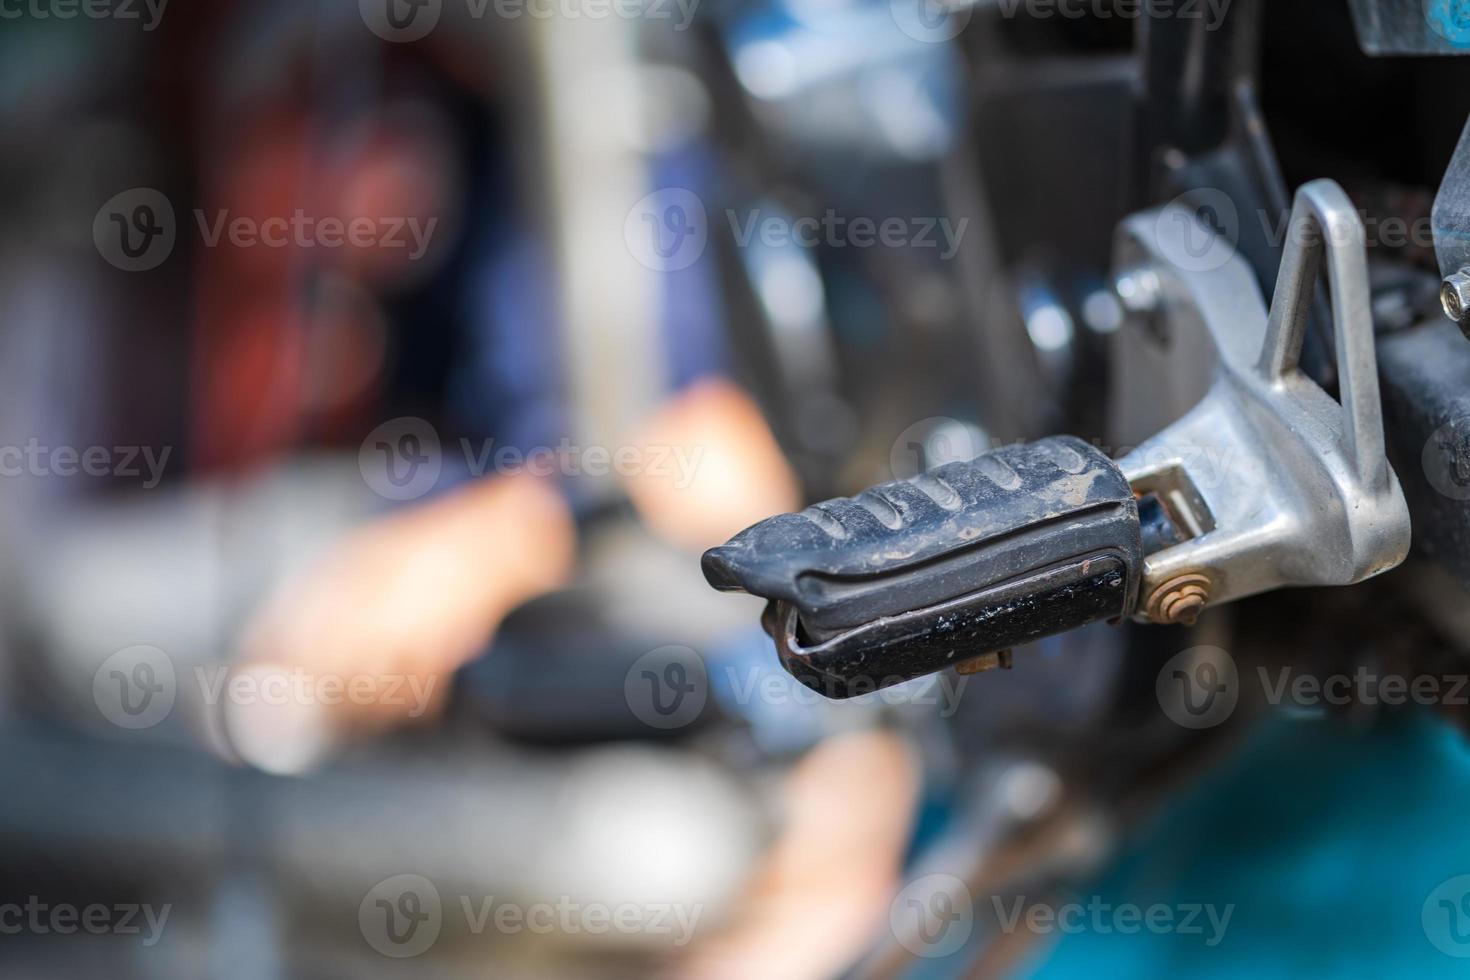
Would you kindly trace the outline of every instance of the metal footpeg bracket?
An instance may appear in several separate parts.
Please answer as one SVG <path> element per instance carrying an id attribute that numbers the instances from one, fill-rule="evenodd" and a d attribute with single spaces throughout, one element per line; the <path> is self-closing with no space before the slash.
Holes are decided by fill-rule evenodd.
<path id="1" fill-rule="evenodd" d="M 1178 542 L 1149 554 L 1144 563 L 1140 617 L 1159 622 L 1190 622 L 1201 608 L 1281 587 L 1353 584 L 1401 563 L 1410 544 L 1410 521 L 1403 494 L 1385 454 L 1363 225 L 1346 194 L 1334 181 L 1318 179 L 1297 191 L 1283 260 L 1269 316 L 1239 256 L 1232 254 L 1217 268 L 1200 270 L 1197 250 L 1187 248 L 1201 233 L 1191 212 L 1182 207 L 1133 216 L 1122 224 L 1116 251 L 1120 269 L 1147 264 L 1159 276 L 1163 311 L 1191 309 L 1210 333 L 1220 356 L 1217 376 L 1208 394 L 1194 409 L 1119 461 L 1136 494 L 1156 497 L 1176 530 Z M 1342 403 L 1335 401 L 1297 367 L 1309 310 L 1323 255 L 1327 262 Z"/>
<path id="2" fill-rule="evenodd" d="M 1352 584 L 1393 567 L 1408 553 L 1411 526 L 1405 500 L 1385 455 L 1362 223 L 1339 185 L 1323 179 L 1299 189 L 1288 228 L 1289 239 L 1269 316 L 1246 261 L 1178 204 L 1131 217 L 1120 227 L 1116 250 L 1119 269 L 1158 286 L 1153 315 L 1168 317 L 1180 354 L 1214 357 L 1214 377 L 1201 373 L 1173 393 L 1199 403 L 1116 463 L 1095 447 L 1065 436 L 1013 447 L 757 524 L 704 556 L 704 575 L 718 589 L 746 591 L 770 599 L 764 621 L 784 666 L 803 683 L 832 698 L 851 697 L 954 665 L 1009 665 L 1009 647 L 1099 620 L 1131 616 L 1162 623 L 1190 623 L 1204 607 L 1280 587 Z M 1326 256 L 1342 401 L 1335 401 L 1297 367 L 1322 257 Z"/>

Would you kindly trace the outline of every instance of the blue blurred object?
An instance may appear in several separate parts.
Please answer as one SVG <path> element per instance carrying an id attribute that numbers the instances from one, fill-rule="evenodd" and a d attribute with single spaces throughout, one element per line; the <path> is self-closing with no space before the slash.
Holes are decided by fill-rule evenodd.
<path id="1" fill-rule="evenodd" d="M 1170 977 L 1335 978 L 1463 977 L 1470 973 L 1470 877 L 1450 881 L 1470 872 L 1470 836 L 1462 831 L 1470 801 L 1470 752 L 1463 735 L 1426 712 L 1415 711 L 1361 730 L 1338 718 L 1307 721 L 1274 715 L 1232 759 L 1163 811 L 1099 880 L 1072 900 L 1138 905 L 1196 903 L 1235 906 L 1218 946 L 1207 947 L 1208 923 L 1202 935 L 1081 931 L 1070 934 L 1037 955 L 1021 974 L 1039 978 Z"/>

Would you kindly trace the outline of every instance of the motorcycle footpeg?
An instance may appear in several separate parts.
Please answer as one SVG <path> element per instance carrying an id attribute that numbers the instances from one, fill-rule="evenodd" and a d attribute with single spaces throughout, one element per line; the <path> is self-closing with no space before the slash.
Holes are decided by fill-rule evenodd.
<path id="1" fill-rule="evenodd" d="M 1090 623 L 1132 615 L 1137 604 L 1143 552 L 1137 502 L 1118 465 L 1093 446 L 1070 437 L 1056 437 L 943 466 L 913 479 L 890 483 L 759 523 L 703 555 L 704 576 L 716 589 L 748 592 L 770 600 L 764 621 L 787 671 L 818 693 L 838 699 L 861 695 Z"/>
<path id="2" fill-rule="evenodd" d="M 1214 375 L 1198 401 L 1116 463 L 1089 445 L 1065 437 L 1014 447 L 758 524 L 705 555 L 704 574 L 716 588 L 747 591 L 770 600 L 765 621 L 787 670 L 821 693 L 847 698 L 963 662 L 1008 662 L 1004 656 L 977 658 L 1102 618 L 1130 616 L 1146 622 L 1190 625 L 1203 609 L 1279 588 L 1352 585 L 1397 567 L 1408 553 L 1413 530 L 1404 494 L 1385 452 L 1364 226 L 1347 194 L 1333 181 L 1319 179 L 1298 189 L 1269 312 L 1244 259 L 1232 251 L 1217 265 L 1199 269 L 1190 235 L 1211 233 L 1177 202 L 1124 220 L 1117 247 L 1120 276 L 1144 270 L 1160 282 L 1172 335 L 1191 339 L 1162 373 L 1185 377 L 1199 351 L 1212 351 Z M 1326 268 L 1331 301 L 1339 396 L 1336 400 L 1299 369 L 1300 355 L 1320 269 Z"/>

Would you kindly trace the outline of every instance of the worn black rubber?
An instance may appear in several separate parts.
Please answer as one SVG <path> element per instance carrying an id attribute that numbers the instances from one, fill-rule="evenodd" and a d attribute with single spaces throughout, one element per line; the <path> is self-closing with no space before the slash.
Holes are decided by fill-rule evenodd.
<path id="1" fill-rule="evenodd" d="M 702 566 L 708 581 L 719 590 L 751 592 L 776 604 L 766 619 L 786 668 L 810 687 L 832 697 L 849 697 L 895 684 L 971 658 L 1098 620 L 1129 615 L 1136 604 L 1143 554 L 1137 504 L 1125 477 L 1109 457 L 1078 439 L 1059 437 L 996 451 L 969 462 L 949 464 L 912 480 L 894 482 L 757 524 L 704 555 Z"/>

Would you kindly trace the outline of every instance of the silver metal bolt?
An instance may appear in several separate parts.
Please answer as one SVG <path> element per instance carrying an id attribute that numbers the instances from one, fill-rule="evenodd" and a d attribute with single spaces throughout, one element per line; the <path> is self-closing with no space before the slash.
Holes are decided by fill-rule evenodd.
<path id="1" fill-rule="evenodd" d="M 1470 328 L 1470 267 L 1464 267 L 1448 276 L 1443 280 L 1440 292 L 1441 303 L 1446 316 L 1460 325 L 1463 332 Z"/>

